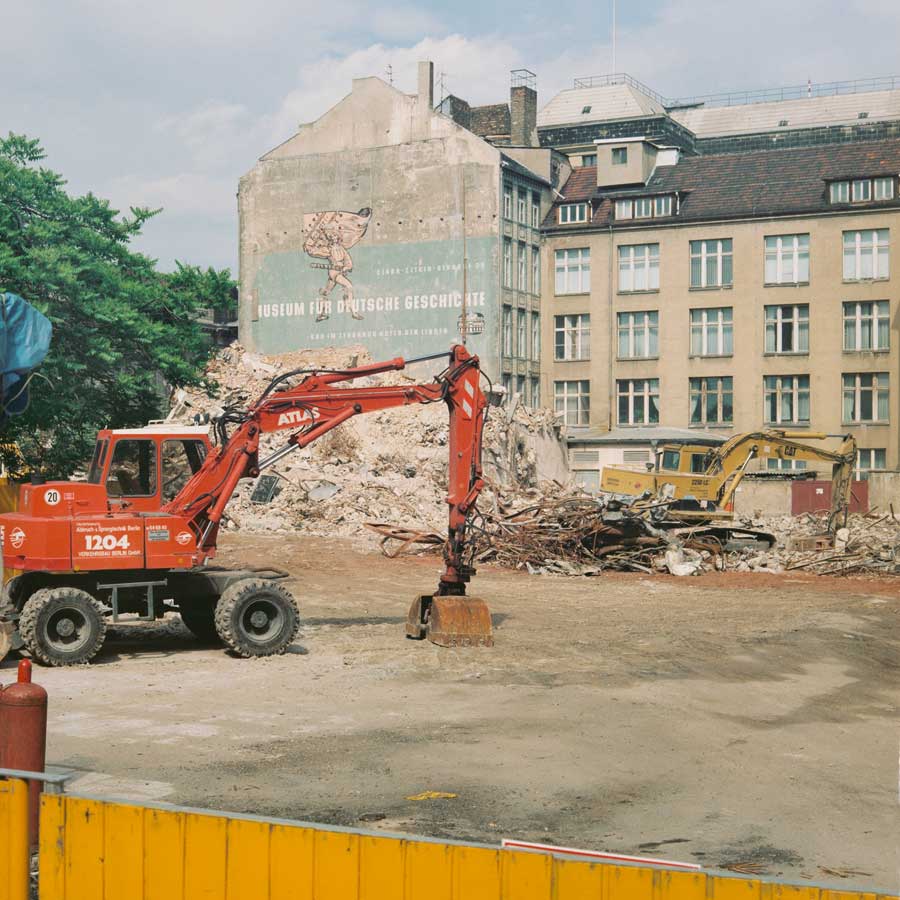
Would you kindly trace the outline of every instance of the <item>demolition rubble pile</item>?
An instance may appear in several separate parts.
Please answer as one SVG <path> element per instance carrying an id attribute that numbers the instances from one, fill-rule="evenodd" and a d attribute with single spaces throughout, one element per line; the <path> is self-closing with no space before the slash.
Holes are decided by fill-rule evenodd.
<path id="1" fill-rule="evenodd" d="M 386 522 L 412 530 L 445 533 L 447 512 L 448 414 L 444 403 L 408 406 L 354 417 L 307 448 L 288 455 L 254 482 L 241 483 L 226 511 L 226 526 L 252 532 L 301 533 L 352 537 L 369 542 L 377 537 L 363 526 L 369 522 Z M 488 485 L 478 504 L 488 510 L 497 507 L 500 496 L 529 498 L 527 492 L 546 482 L 566 482 L 568 475 L 565 450 L 554 414 L 547 410 L 531 411 L 514 402 L 506 407 L 490 409 L 485 431 L 483 461 Z M 298 368 L 349 368 L 374 362 L 366 349 L 360 346 L 304 351 L 264 357 L 246 351 L 238 342 L 220 351 L 207 368 L 210 390 L 178 390 L 173 397 L 169 421 L 189 422 L 197 415 L 216 415 L 227 406 L 245 408 L 258 398 L 273 377 Z M 347 385 L 429 383 L 435 370 L 418 367 L 355 380 Z M 285 443 L 289 432 L 263 435 L 260 447 L 261 459 Z"/>

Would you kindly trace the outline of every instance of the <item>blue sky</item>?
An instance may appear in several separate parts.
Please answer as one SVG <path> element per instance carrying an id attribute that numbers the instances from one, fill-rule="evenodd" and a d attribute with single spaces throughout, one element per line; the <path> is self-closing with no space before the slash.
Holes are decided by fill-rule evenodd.
<path id="1" fill-rule="evenodd" d="M 313 119 L 348 92 L 353 76 L 383 75 L 390 64 L 398 88 L 414 90 L 416 60 L 430 58 L 445 75 L 446 90 L 477 103 L 505 100 L 511 68 L 528 67 L 537 73 L 540 105 L 575 77 L 612 71 L 609 2 L 576 0 L 558 5 L 500 2 L 388 4 L 377 0 L 255 0 L 158 0 L 150 5 L 124 0 L 37 0 L 21 4 L 0 0 L 0 128 L 41 138 L 49 154 L 48 165 L 65 174 L 74 192 L 92 191 L 126 210 L 130 204 L 165 208 L 137 246 L 169 268 L 174 259 L 237 268 L 236 182 L 260 154 L 290 136 L 297 123 Z M 847 0 L 810 3 L 691 0 L 627 3 L 618 3 L 617 66 L 667 96 L 900 74 L 900 4 L 893 0 Z"/>

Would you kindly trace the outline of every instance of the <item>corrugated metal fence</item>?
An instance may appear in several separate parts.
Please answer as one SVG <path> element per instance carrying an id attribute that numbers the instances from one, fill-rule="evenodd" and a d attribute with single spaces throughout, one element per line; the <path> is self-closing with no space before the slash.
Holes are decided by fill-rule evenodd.
<path id="1" fill-rule="evenodd" d="M 760 879 L 563 859 L 549 855 L 461 843 L 383 835 L 353 830 L 199 811 L 125 804 L 67 795 L 43 795 L 39 863 L 41 900 L 314 900 L 660 900 L 898 900 L 881 895 L 768 882 Z M 21 900 L 22 864 L 13 857 L 22 851 L 27 791 L 23 782 L 0 782 L 0 900 Z"/>

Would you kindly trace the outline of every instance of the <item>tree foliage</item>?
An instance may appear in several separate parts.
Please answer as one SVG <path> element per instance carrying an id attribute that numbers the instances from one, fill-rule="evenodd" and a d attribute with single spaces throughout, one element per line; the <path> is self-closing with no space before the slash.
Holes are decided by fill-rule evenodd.
<path id="1" fill-rule="evenodd" d="M 134 207 L 124 216 L 95 195 L 70 196 L 60 175 L 41 166 L 44 153 L 38 141 L 11 134 L 0 142 L 0 289 L 18 293 L 49 317 L 55 330 L 49 354 L 31 384 L 32 402 L 26 414 L 8 423 L 1 439 L 17 442 L 28 464 L 51 477 L 66 477 L 89 458 L 97 428 L 139 426 L 163 413 L 166 387 L 199 383 L 210 348 L 197 318 L 203 309 L 228 307 L 234 286 L 229 270 L 216 271 L 178 263 L 174 273 L 157 272 L 155 261 L 130 249 L 144 224 L 160 211 Z"/>

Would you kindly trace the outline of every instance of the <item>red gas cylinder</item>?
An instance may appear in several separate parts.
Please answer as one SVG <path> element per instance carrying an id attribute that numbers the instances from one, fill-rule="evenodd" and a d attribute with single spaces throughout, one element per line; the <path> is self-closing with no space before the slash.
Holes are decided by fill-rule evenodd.
<path id="1" fill-rule="evenodd" d="M 18 681 L 0 690 L 0 767 L 43 773 L 45 766 L 48 697 L 44 688 L 31 682 L 31 661 L 23 660 L 19 663 Z M 36 847 L 38 840 L 39 795 L 43 786 L 38 782 L 31 782 L 29 794 L 29 833 L 31 845 Z"/>

